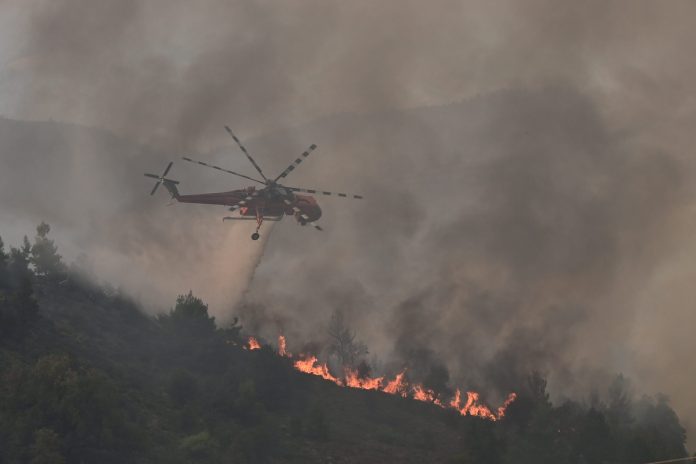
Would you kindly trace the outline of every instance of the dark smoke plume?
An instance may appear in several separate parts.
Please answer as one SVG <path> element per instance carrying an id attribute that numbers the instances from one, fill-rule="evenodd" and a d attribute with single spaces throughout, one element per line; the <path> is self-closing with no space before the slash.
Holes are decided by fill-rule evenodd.
<path id="1" fill-rule="evenodd" d="M 11 243 L 43 219 L 51 223 L 66 256 L 88 253 L 98 278 L 120 284 L 153 307 L 167 307 L 176 293 L 194 289 L 224 320 L 244 294 L 245 322 L 271 340 L 283 329 L 291 344 L 322 340 L 332 309 L 341 308 L 372 352 L 386 364 L 408 364 L 433 378 L 505 392 L 532 368 L 546 372 L 556 396 L 579 395 L 621 370 L 647 391 L 667 392 L 681 415 L 694 424 L 692 351 L 694 255 L 693 163 L 696 63 L 690 45 L 696 38 L 693 2 L 592 1 L 563 4 L 544 0 L 497 2 L 469 1 L 291 2 L 205 0 L 196 4 L 180 1 L 6 0 L 0 3 L 0 111 L 9 118 L 50 122 L 0 124 L 0 233 Z M 192 154 L 241 170 L 248 168 L 220 127 L 231 124 L 267 171 L 279 172 L 312 142 L 320 149 L 288 179 L 288 184 L 362 193 L 367 199 L 359 204 L 322 198 L 324 235 L 281 222 L 275 229 L 250 285 L 262 248 L 247 241 L 248 230 L 219 222 L 222 210 L 184 205 L 164 208 L 165 197 L 150 198 L 144 172 L 159 172 L 168 160 Z M 242 185 L 178 161 L 173 172 L 185 191 L 221 190 Z"/>

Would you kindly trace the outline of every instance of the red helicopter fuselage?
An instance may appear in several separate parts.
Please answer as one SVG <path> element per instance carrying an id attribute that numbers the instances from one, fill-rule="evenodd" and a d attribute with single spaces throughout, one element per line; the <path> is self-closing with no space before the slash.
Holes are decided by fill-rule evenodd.
<path id="1" fill-rule="evenodd" d="M 298 222 L 312 222 L 318 220 L 323 214 L 314 196 L 295 194 L 289 206 L 282 197 L 257 197 L 248 201 L 246 205 L 238 209 L 240 216 L 255 217 L 259 215 L 265 217 L 280 217 L 284 215 L 295 216 Z M 175 199 L 180 202 L 185 203 L 208 204 L 231 206 L 235 205 L 255 191 L 254 187 L 224 192 L 186 195 L 176 195 Z M 297 207 L 308 219 L 303 220 L 293 207 Z"/>

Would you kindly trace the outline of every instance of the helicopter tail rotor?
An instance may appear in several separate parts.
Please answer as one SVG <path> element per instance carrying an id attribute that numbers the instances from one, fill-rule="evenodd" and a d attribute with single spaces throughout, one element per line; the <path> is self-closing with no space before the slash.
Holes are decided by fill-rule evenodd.
<path id="1" fill-rule="evenodd" d="M 170 162 L 165 169 L 161 176 L 159 175 L 148 173 L 143 174 L 147 177 L 153 178 L 157 180 L 155 185 L 150 194 L 150 195 L 154 195 L 157 190 L 161 184 L 164 184 L 167 189 L 174 198 L 179 196 L 178 190 L 176 186 L 180 182 L 173 180 L 165 178 L 172 166 L 174 162 Z"/>

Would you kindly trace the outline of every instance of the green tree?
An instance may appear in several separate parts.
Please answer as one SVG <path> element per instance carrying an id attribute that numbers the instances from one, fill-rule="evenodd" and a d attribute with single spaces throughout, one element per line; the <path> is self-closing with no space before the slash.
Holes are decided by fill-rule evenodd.
<path id="1" fill-rule="evenodd" d="M 29 259 L 30 253 L 30 245 L 28 245 L 28 239 L 24 236 L 25 243 L 21 248 L 10 247 L 9 261 L 7 267 L 9 282 L 10 286 L 16 288 L 22 280 L 31 280 L 33 273 L 29 267 L 30 263 Z M 27 249 L 27 244 L 29 247 L 29 252 Z"/>
<path id="2" fill-rule="evenodd" d="M 241 337 L 240 335 L 242 328 L 238 317 L 234 317 L 234 319 L 227 326 L 220 330 L 222 336 L 226 342 L 231 343 L 239 344 L 241 341 Z"/>
<path id="3" fill-rule="evenodd" d="M 558 410 L 554 409 L 549 397 L 546 380 L 539 372 L 533 372 L 529 377 L 524 388 L 520 390 L 518 397 L 506 411 L 506 421 L 515 427 L 514 433 L 509 434 L 508 445 L 503 458 L 503 463 L 528 464 L 557 464 L 570 462 L 571 449 L 569 443 L 562 438 Z"/>
<path id="4" fill-rule="evenodd" d="M 260 463 L 277 462 L 270 459 L 281 451 L 281 434 L 278 423 L 270 417 L 266 417 L 257 424 L 253 426 L 243 427 L 235 434 L 231 448 L 231 452 L 242 462 L 249 463 Z"/>
<path id="5" fill-rule="evenodd" d="M 48 428 L 41 428 L 36 431 L 34 435 L 34 443 L 31 448 L 31 456 L 32 454 L 31 464 L 65 464 L 65 459 L 61 451 L 61 440 L 58 434 Z"/>
<path id="6" fill-rule="evenodd" d="M 48 355 L 38 359 L 32 368 L 23 388 L 24 401 L 31 406 L 26 412 L 30 428 L 35 429 L 50 425 L 55 432 L 61 436 L 65 449 L 65 454 L 67 462 L 106 462 L 105 456 L 127 455 L 139 447 L 139 439 L 126 424 L 124 407 L 116 383 L 102 372 L 92 368 L 87 368 L 64 355 Z"/>
<path id="7" fill-rule="evenodd" d="M 1 237 L 0 238 L 0 269 L 4 269 L 6 268 L 9 257 L 5 251 L 4 247 L 4 243 Z"/>
<path id="8" fill-rule="evenodd" d="M 664 395 L 658 395 L 656 399 L 648 397 L 644 397 L 638 401 L 635 407 L 635 426 L 633 430 L 634 440 L 641 443 L 646 451 L 645 455 L 637 457 L 642 460 L 647 459 L 665 459 L 687 457 L 685 446 L 686 438 L 685 430 L 680 423 L 676 414 L 669 405 L 667 399 Z"/>
<path id="9" fill-rule="evenodd" d="M 37 234 L 33 244 L 30 249 L 31 256 L 30 261 L 34 266 L 36 273 L 43 276 L 61 276 L 65 271 L 65 265 L 63 264 L 61 256 L 57 252 L 57 247 L 52 239 L 47 238 L 50 231 L 50 227 L 46 222 L 42 222 L 37 227 Z"/>
<path id="10" fill-rule="evenodd" d="M 609 387 L 608 394 L 607 414 L 610 421 L 615 427 L 628 426 L 633 422 L 632 411 L 632 398 L 633 396 L 629 380 L 625 378 L 622 374 L 618 374 Z"/>
<path id="11" fill-rule="evenodd" d="M 9 284 L 8 277 L 8 273 L 9 255 L 5 252 L 4 245 L 2 238 L 0 236 L 0 298 L 2 294 L 2 289 L 6 288 Z"/>
<path id="12" fill-rule="evenodd" d="M 511 404 L 506 411 L 506 423 L 524 430 L 529 427 L 532 420 L 540 415 L 549 415 L 552 407 L 546 387 L 547 385 L 546 379 L 538 372 L 534 371 L 528 377 L 526 382 L 518 393 L 517 399 Z"/>
<path id="13" fill-rule="evenodd" d="M 194 400 L 198 391 L 198 385 L 196 379 L 187 371 L 183 369 L 177 369 L 170 377 L 168 388 L 168 393 L 173 402 L 180 406 L 185 405 Z"/>
<path id="14" fill-rule="evenodd" d="M 490 422 L 480 420 L 477 418 L 466 418 L 465 422 L 462 424 L 464 433 L 462 435 L 465 452 L 460 456 L 452 460 L 452 464 L 462 464 L 477 463 L 496 464 L 500 463 L 501 441 L 496 434 L 493 426 Z"/>
<path id="15" fill-rule="evenodd" d="M 32 282 L 33 274 L 29 268 L 29 264 L 26 253 L 26 247 L 19 249 L 12 247 L 10 251 L 9 260 L 5 270 L 5 278 L 3 283 L 0 287 L 0 335 L 11 338 L 21 338 L 37 318 L 38 312 L 38 305 L 33 296 L 33 287 Z"/>
<path id="16" fill-rule="evenodd" d="M 21 247 L 20 248 L 20 252 L 21 250 L 22 254 L 27 261 L 29 260 L 31 253 L 31 244 L 28 238 L 25 234 L 23 237 L 23 242 Z"/>
<path id="17" fill-rule="evenodd" d="M 181 440 L 180 444 L 180 448 L 187 457 L 198 462 L 202 461 L 205 462 L 209 461 L 215 457 L 218 452 L 219 444 L 213 439 L 208 431 L 204 431 L 197 434 L 188 436 Z"/>
<path id="18" fill-rule="evenodd" d="M 175 307 L 166 315 L 159 318 L 162 323 L 172 328 L 179 333 L 186 333 L 192 335 L 201 336 L 208 335 L 214 332 L 216 327 L 215 322 L 215 318 L 208 315 L 208 306 L 199 298 L 194 296 L 191 291 L 185 295 L 178 295 Z"/>
<path id="19" fill-rule="evenodd" d="M 255 384 L 253 379 L 249 378 L 244 380 L 239 384 L 237 395 L 234 402 L 236 415 L 247 423 L 251 423 L 258 419 L 258 415 L 259 409 L 263 409 L 258 397 Z"/>
<path id="20" fill-rule="evenodd" d="M 587 462 L 610 462 L 615 461 L 615 441 L 604 414 L 600 411 L 591 407 L 584 415 L 576 418 L 577 423 L 570 426 L 575 428 L 577 432 L 574 437 L 574 443 L 575 453 L 583 458 Z"/>

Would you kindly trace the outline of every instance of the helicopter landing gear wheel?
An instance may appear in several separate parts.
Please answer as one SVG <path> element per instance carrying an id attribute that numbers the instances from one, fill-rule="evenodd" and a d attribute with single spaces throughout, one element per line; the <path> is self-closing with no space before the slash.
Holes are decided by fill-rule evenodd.
<path id="1" fill-rule="evenodd" d="M 257 224 L 256 231 L 251 235 L 251 239 L 255 241 L 259 239 L 260 237 L 259 233 L 258 232 L 263 222 L 264 218 L 262 209 L 257 206 L 256 206 L 255 210 L 256 214 L 256 218 Z"/>

